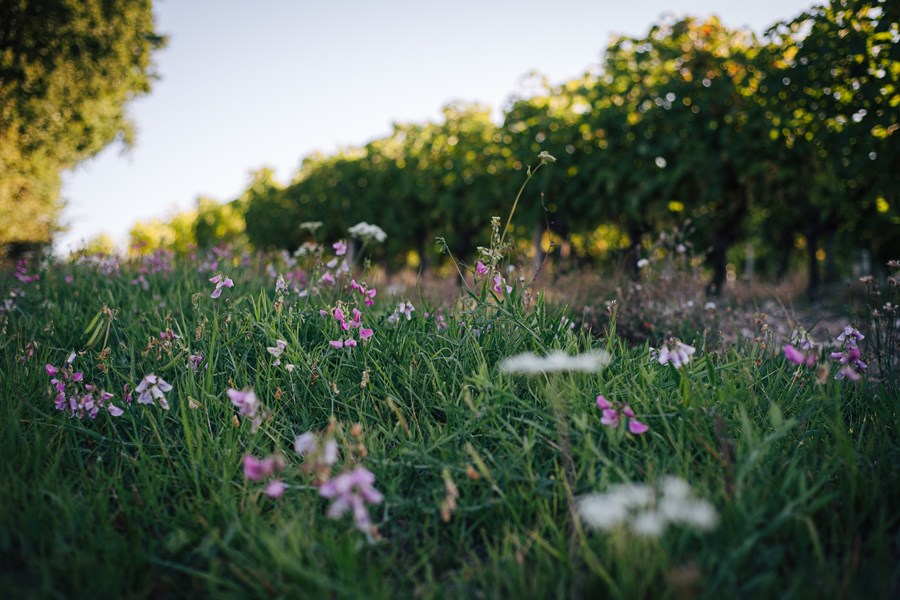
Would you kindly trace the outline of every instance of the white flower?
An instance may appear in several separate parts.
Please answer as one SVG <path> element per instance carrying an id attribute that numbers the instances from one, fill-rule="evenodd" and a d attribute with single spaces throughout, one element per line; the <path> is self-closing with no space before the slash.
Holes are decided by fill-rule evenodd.
<path id="1" fill-rule="evenodd" d="M 637 268 L 639 269 L 643 269 L 649 265 L 649 260 L 645 258 L 643 258 L 637 261 Z"/>
<path id="2" fill-rule="evenodd" d="M 541 151 L 538 155 L 538 159 L 544 164 L 555 163 L 557 159 L 546 151 Z"/>
<path id="3" fill-rule="evenodd" d="M 709 301 L 705 303 L 704 308 L 704 309 L 709 311 L 713 311 L 717 308 L 715 302 Z"/>
<path id="4" fill-rule="evenodd" d="M 546 372 L 563 371 L 596 372 L 600 370 L 611 362 L 611 356 L 605 350 L 597 350 L 579 355 L 571 356 L 560 350 L 556 350 L 544 357 L 541 357 L 529 352 L 506 358 L 500 363 L 500 370 L 507 373 L 533 374 Z"/>
<path id="5" fill-rule="evenodd" d="M 285 340 L 276 340 L 276 347 L 267 347 L 267 352 L 276 358 L 281 356 L 285 349 L 286 349 L 287 343 Z"/>
<path id="6" fill-rule="evenodd" d="M 648 537 L 660 537 L 668 525 L 680 525 L 702 530 L 710 530 L 715 527 L 719 517 L 716 510 L 709 502 L 695 497 L 688 483 L 679 477 L 666 476 L 661 479 L 656 487 L 640 484 L 623 484 L 612 486 L 607 493 L 592 493 L 579 498 L 576 505 L 579 517 L 586 525 L 594 529 L 607 530 L 626 525 L 635 534 Z"/>
<path id="7" fill-rule="evenodd" d="M 378 242 L 383 242 L 386 238 L 386 234 L 381 228 L 376 225 L 369 224 L 365 222 L 361 222 L 349 228 L 348 231 L 353 237 L 360 238 L 367 242 L 374 240 Z"/>

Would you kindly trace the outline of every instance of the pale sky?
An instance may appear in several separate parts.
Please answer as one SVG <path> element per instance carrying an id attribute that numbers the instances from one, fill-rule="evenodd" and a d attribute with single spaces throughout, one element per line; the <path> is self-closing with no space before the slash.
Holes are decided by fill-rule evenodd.
<path id="1" fill-rule="evenodd" d="M 104 231 L 123 245 L 134 222 L 170 217 L 176 212 L 190 209 L 200 194 L 225 202 L 238 196 L 248 184 L 250 172 L 266 165 L 274 169 L 280 182 L 287 183 L 296 172 L 303 157 L 317 150 L 327 153 L 389 134 L 392 122 L 439 120 L 441 107 L 452 100 L 479 101 L 499 111 L 527 73 L 536 69 L 555 84 L 577 76 L 598 63 L 611 34 L 642 35 L 665 13 L 703 17 L 715 14 L 729 27 L 747 26 L 759 34 L 776 20 L 791 18 L 814 4 L 812 0 L 699 1 L 647 0 L 602 1 L 460 0 L 442 3 L 422 0 L 319 1 L 287 0 L 156 0 L 157 31 L 169 36 L 169 45 L 154 56 L 159 78 L 150 94 L 130 104 L 129 112 L 137 127 L 136 144 L 126 155 L 116 144 L 64 176 L 63 198 L 69 202 L 62 218 L 71 228 L 56 244 L 62 252 Z"/>

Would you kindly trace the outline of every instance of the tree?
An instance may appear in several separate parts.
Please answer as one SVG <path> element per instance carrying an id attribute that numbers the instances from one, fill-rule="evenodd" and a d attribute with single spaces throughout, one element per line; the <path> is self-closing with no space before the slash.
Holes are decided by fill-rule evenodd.
<path id="1" fill-rule="evenodd" d="M 154 75 L 150 55 L 165 44 L 165 38 L 155 32 L 151 0 L 4 0 L 0 5 L 0 249 L 11 243 L 47 243 L 58 227 L 60 172 L 71 168 L 116 140 L 131 145 L 134 133 L 124 108 L 129 100 L 149 92 Z"/>

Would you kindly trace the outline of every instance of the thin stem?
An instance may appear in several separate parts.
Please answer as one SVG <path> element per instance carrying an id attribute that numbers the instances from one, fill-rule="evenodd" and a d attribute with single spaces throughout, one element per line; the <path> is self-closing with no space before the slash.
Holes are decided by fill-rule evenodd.
<path id="1" fill-rule="evenodd" d="M 500 239 L 500 246 L 502 246 L 507 231 L 509 227 L 521 196 L 526 186 L 536 173 L 543 165 L 545 163 L 541 162 L 533 170 L 529 169 L 526 179 L 521 186 L 515 199 Z"/>

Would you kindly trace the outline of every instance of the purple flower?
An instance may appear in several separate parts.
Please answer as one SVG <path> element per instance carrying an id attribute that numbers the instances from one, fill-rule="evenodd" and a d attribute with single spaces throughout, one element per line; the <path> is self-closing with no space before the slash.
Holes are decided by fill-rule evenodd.
<path id="1" fill-rule="evenodd" d="M 476 271 L 475 269 L 476 274 L 480 276 L 484 275 L 488 273 L 488 268 L 484 265 L 482 261 L 478 261 L 476 265 Z"/>
<path id="2" fill-rule="evenodd" d="M 153 404 L 154 400 L 158 400 L 160 407 L 165 410 L 169 410 L 169 405 L 165 397 L 165 393 L 171 390 L 172 386 L 160 377 L 152 373 L 145 376 L 135 389 L 139 394 L 137 402 L 141 404 Z"/>
<path id="3" fill-rule="evenodd" d="M 220 273 L 209 279 L 210 282 L 216 284 L 215 290 L 211 294 L 211 298 L 217 298 L 221 296 L 223 286 L 224 287 L 232 288 L 234 285 L 233 280 L 224 276 L 224 275 Z"/>
<path id="4" fill-rule="evenodd" d="M 347 251 L 347 247 L 343 240 L 335 242 L 332 246 L 335 251 L 336 256 L 341 256 L 345 255 Z"/>
<path id="5" fill-rule="evenodd" d="M 339 518 L 350 510 L 357 528 L 368 534 L 371 530 L 372 525 L 366 504 L 380 504 L 383 500 L 383 495 L 372 486 L 376 476 L 363 467 L 358 467 L 351 471 L 343 473 L 327 481 L 319 490 L 320 496 L 331 499 L 332 503 L 327 513 L 330 518 L 335 519 Z"/>

